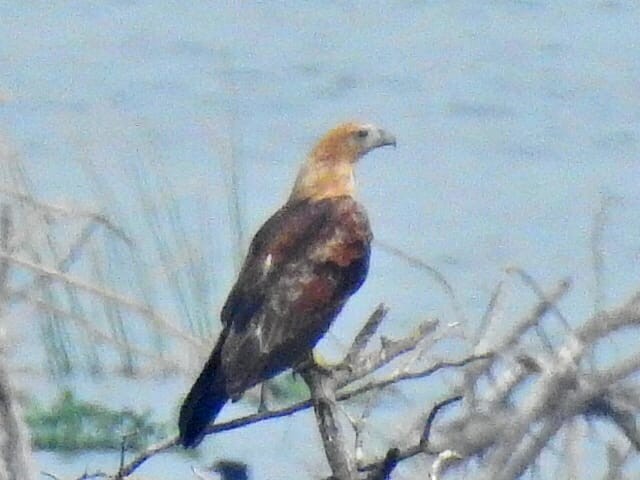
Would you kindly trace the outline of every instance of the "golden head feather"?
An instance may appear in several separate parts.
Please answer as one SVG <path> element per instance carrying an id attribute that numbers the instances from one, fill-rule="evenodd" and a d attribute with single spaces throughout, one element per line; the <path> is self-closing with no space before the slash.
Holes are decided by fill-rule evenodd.
<path id="1" fill-rule="evenodd" d="M 363 155 L 376 148 L 387 145 L 395 145 L 396 141 L 394 136 L 373 125 L 350 122 L 338 125 L 329 131 L 316 145 L 312 150 L 301 168 L 289 200 L 296 201 L 307 199 L 314 201 L 332 197 L 354 194 L 355 186 L 353 169 L 355 164 Z"/>

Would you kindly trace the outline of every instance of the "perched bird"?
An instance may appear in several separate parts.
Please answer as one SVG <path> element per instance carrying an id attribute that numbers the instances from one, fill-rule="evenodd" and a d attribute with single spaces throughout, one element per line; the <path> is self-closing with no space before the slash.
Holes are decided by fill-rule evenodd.
<path id="1" fill-rule="evenodd" d="M 362 284 L 367 274 L 372 236 L 365 209 L 354 199 L 354 168 L 357 161 L 372 149 L 387 145 L 395 145 L 395 137 L 371 124 L 344 123 L 329 131 L 314 147 L 301 167 L 288 201 L 258 231 L 252 241 L 240 273 L 222 309 L 221 316 L 223 328 L 211 355 L 181 407 L 179 421 L 180 441 L 184 447 L 195 447 L 201 442 L 206 428 L 228 400 L 237 401 L 246 390 L 305 360 L 318 341 L 327 331 L 347 300 Z"/>

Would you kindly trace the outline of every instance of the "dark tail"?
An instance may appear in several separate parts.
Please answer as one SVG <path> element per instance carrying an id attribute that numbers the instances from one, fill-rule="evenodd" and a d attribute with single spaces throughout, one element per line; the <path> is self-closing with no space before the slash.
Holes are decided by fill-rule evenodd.
<path id="1" fill-rule="evenodd" d="M 220 370 L 222 345 L 226 336 L 223 330 L 214 350 L 181 406 L 179 418 L 179 432 L 181 444 L 186 448 L 196 447 L 203 439 L 206 427 L 213 421 L 229 398 L 226 392 L 224 375 Z"/>

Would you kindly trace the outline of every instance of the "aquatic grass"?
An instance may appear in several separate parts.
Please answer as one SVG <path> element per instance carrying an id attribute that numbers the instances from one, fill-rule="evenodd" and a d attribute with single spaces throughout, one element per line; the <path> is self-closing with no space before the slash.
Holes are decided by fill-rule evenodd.
<path id="1" fill-rule="evenodd" d="M 104 369 L 105 358 L 100 356 L 95 346 L 96 341 L 108 346 L 120 356 L 121 370 L 127 375 L 131 375 L 140 349 L 132 348 L 130 339 L 134 329 L 138 340 L 142 340 L 138 331 L 130 324 L 141 323 L 154 334 L 154 345 L 162 345 L 157 340 L 159 331 L 166 332 L 168 322 L 144 301 L 120 294 L 123 266 L 133 263 L 137 268 L 133 277 L 140 273 L 139 263 L 130 261 L 135 246 L 123 230 L 104 214 L 89 209 L 49 204 L 38 199 L 28 178 L 23 161 L 3 144 L 0 158 L 4 180 L 0 195 L 4 222 L 14 225 L 0 253 L 3 257 L 3 274 L 6 278 L 5 307 L 6 316 L 19 305 L 29 305 L 35 315 L 24 320 L 21 328 L 28 328 L 34 320 L 45 355 L 44 369 L 54 376 L 69 376 L 75 372 L 88 371 L 94 375 Z M 145 362 L 156 357 L 143 341 L 139 341 L 148 354 L 143 356 Z M 181 331 L 183 339 L 191 337 Z M 148 282 L 134 282 L 147 286 Z"/>
<path id="2" fill-rule="evenodd" d="M 126 450 L 138 450 L 166 436 L 168 429 L 165 425 L 152 421 L 150 412 L 139 413 L 128 409 L 122 410 L 111 409 L 101 405 L 79 400 L 71 390 L 64 390 L 53 404 L 46 407 L 34 402 L 29 405 L 26 414 L 26 419 L 31 431 L 33 447 L 37 449 L 65 452 L 85 450 L 118 450 L 124 445 Z"/>

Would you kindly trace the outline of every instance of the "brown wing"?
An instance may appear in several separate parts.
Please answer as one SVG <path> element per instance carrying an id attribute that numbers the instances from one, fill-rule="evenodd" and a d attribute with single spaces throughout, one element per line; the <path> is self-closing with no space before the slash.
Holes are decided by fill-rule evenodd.
<path id="1" fill-rule="evenodd" d="M 291 366 L 302 358 L 317 342 L 326 331 L 347 300 L 362 284 L 368 269 L 371 235 L 367 217 L 361 206 L 350 197 L 338 197 L 315 202 L 305 202 L 285 207 L 275 214 L 256 234 L 239 277 L 223 309 L 222 322 L 230 326 L 222 348 L 222 365 L 229 395 L 236 399 L 245 390 Z"/>
<path id="2" fill-rule="evenodd" d="M 287 204 L 266 221 L 253 238 L 240 273 L 222 309 L 221 318 L 223 325 L 231 324 L 241 329 L 263 305 L 268 288 L 281 273 L 282 267 L 304 248 L 308 238 L 312 238 L 324 225 L 330 212 L 325 204 L 311 204 L 307 201 L 291 205 Z"/>

